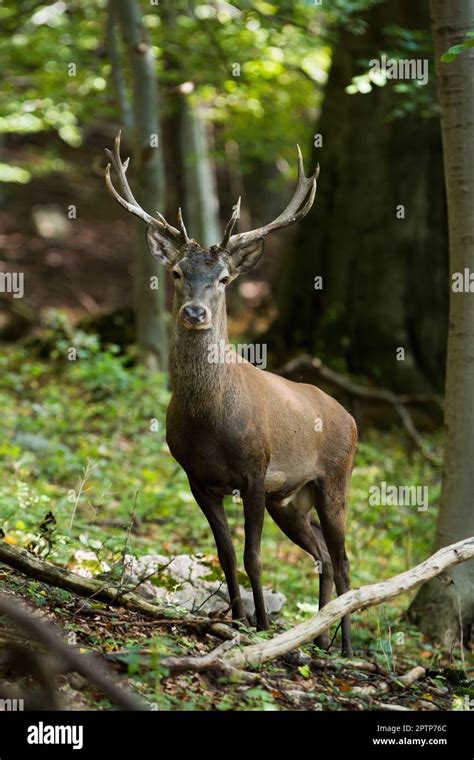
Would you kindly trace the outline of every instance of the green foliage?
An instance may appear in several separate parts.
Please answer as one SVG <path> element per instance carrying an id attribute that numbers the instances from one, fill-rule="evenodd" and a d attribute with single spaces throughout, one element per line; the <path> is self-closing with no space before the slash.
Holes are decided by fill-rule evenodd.
<path id="1" fill-rule="evenodd" d="M 41 335 L 38 341 L 37 350 L 40 355 L 46 355 L 53 359 L 58 359 L 66 356 L 69 348 L 74 347 L 79 359 L 88 359 L 98 354 L 99 350 L 99 342 L 97 336 L 73 327 L 64 313 L 56 309 L 50 309 L 44 314 Z"/>
<path id="2" fill-rule="evenodd" d="M 97 106 L 97 95 L 106 91 L 107 62 L 100 58 L 100 45 L 103 34 L 105 0 L 68 4 L 61 2 L 52 3 L 18 2 L 10 0 L 0 6 L 0 22 L 4 31 L 0 45 L 0 58 L 3 76 L 3 93 L 7 103 L 0 118 L 0 132 L 32 133 L 53 128 L 64 142 L 74 147 L 80 145 L 82 138 L 80 124 L 82 120 L 92 118 Z M 110 111 L 111 99 L 99 98 L 101 110 Z"/>
<path id="3" fill-rule="evenodd" d="M 474 32 L 467 32 L 466 40 L 462 43 L 455 45 L 451 47 L 442 55 L 440 60 L 445 63 L 449 63 L 454 61 L 460 54 L 471 47 L 474 47 Z"/>
<path id="4" fill-rule="evenodd" d="M 120 559 L 134 502 L 138 519 L 148 527 L 132 539 L 130 550 L 139 553 L 163 553 L 200 552 L 216 555 L 212 535 L 189 490 L 184 473 L 172 459 L 165 443 L 165 413 L 169 397 L 164 378 L 150 377 L 140 368 L 124 368 L 124 359 L 109 351 L 100 352 L 92 342 L 89 352 L 69 362 L 63 353 L 69 344 L 52 341 L 56 359 L 54 369 L 48 361 L 33 361 L 20 349 L 0 358 L 0 401 L 3 411 L 0 451 L 1 464 L 6 475 L 0 488 L 1 528 L 9 541 L 25 546 L 36 543 L 54 562 L 72 562 L 78 549 L 87 549 L 95 553 L 94 572 L 100 571 L 103 562 L 111 567 Z M 352 483 L 348 542 L 355 586 L 371 582 L 407 569 L 429 553 L 439 492 L 439 473 L 418 455 L 408 458 L 398 435 L 374 433 L 360 443 Z M 264 538 L 265 581 L 288 596 L 289 602 L 284 613 L 287 619 L 303 618 L 316 610 L 317 584 L 312 561 L 291 543 L 267 519 Z M 430 501 L 428 511 L 418 511 L 416 506 L 371 505 L 368 498 L 369 488 L 383 481 L 393 484 L 429 486 Z M 226 508 L 241 553 L 242 549 L 242 506 L 228 498 Z M 44 522 L 50 512 L 54 517 L 54 530 L 45 539 Z M 223 578 L 220 569 L 216 566 L 216 577 Z M 243 572 L 240 581 L 248 583 Z M 104 521 L 113 527 L 102 528 Z"/>
<path id="5" fill-rule="evenodd" d="M 174 463 L 164 441 L 165 412 L 170 397 L 163 377 L 150 376 L 139 367 L 124 368 L 123 358 L 110 351 L 99 352 L 93 341 L 74 363 L 66 358 L 70 339 L 75 340 L 75 330 L 57 313 L 49 316 L 48 345 L 56 359 L 33 359 L 23 350 L 14 350 L 0 358 L 0 401 L 4 415 L 0 438 L 0 465 L 5 475 L 0 488 L 0 538 L 65 567 L 97 576 L 105 571 L 118 582 L 121 578 L 123 553 L 142 554 L 204 553 L 215 569 L 213 576 L 223 580 L 211 531 L 191 495 L 183 471 Z M 401 443 L 399 430 L 392 433 L 370 433 L 359 445 L 351 487 L 348 545 L 354 587 L 377 581 L 407 569 L 430 553 L 439 488 L 439 473 L 417 454 L 408 456 Z M 171 688 L 162 659 L 171 654 L 203 654 L 203 644 L 178 626 L 158 633 L 147 627 L 145 635 L 120 637 L 120 613 L 115 627 L 90 628 L 67 616 L 68 595 L 22 580 L 21 593 L 38 605 L 47 604 L 65 617 L 66 630 L 80 637 L 81 646 L 115 652 L 133 685 L 156 710 L 281 710 L 281 693 L 264 680 L 254 687 L 227 679 L 219 689 L 204 689 L 196 677 L 183 675 Z M 263 541 L 264 583 L 286 594 L 288 604 L 283 608 L 282 625 L 287 628 L 317 612 L 317 583 L 312 560 L 293 544 L 267 518 Z M 439 661 L 439 651 L 421 643 L 421 634 L 400 621 L 400 614 L 409 600 L 401 596 L 391 604 L 355 615 L 354 646 L 384 667 L 395 668 L 401 662 L 416 662 L 420 649 L 433 665 Z M 372 505 L 368 498 L 369 488 L 382 482 L 430 487 L 429 510 L 420 513 L 414 506 Z M 349 688 L 339 679 L 332 679 L 330 689 L 314 688 L 314 672 L 306 663 L 295 670 L 309 704 L 317 704 L 325 709 L 338 709 Z M 241 504 L 228 500 L 225 505 L 239 558 L 243 549 L 243 520 Z M 92 698 L 94 709 L 107 709 L 109 703 Z M 278 662 L 266 669 L 265 678 L 278 673 Z M 128 535 L 132 513 L 139 527 Z M 169 608 L 172 618 L 183 612 Z M 247 585 L 245 573 L 240 573 L 240 582 Z M 252 633 L 255 640 L 270 635 Z"/>
<path id="6" fill-rule="evenodd" d="M 339 0 L 329 6 L 306 0 L 288 0 L 282 3 L 256 1 L 234 4 L 210 3 L 190 3 L 181 1 L 155 6 L 142 2 L 143 19 L 156 59 L 157 74 L 163 92 L 189 81 L 194 87 L 192 98 L 218 126 L 216 150 L 219 157 L 240 160 L 244 173 L 254 161 L 277 161 L 283 174 L 289 174 L 294 163 L 294 146 L 297 142 L 306 147 L 320 105 L 336 31 L 340 26 L 348 26 L 358 33 L 365 28 L 358 15 L 373 4 L 373 0 Z M 0 132 L 32 134 L 53 129 L 62 141 L 73 148 L 81 145 L 85 128 L 95 123 L 120 119 L 106 46 L 107 7 L 105 0 L 86 0 L 70 3 L 39 4 L 29 0 L 5 0 L 0 9 L 0 22 L 5 33 L 0 44 L 0 62 L 4 84 L 4 106 L 0 119 Z M 24 183 L 44 168 L 44 157 L 33 150 L 18 166 L 0 167 L 0 180 Z M 59 143 L 47 163 L 50 168 L 59 170 Z M 229 148 L 233 144 L 239 146 L 239 157 Z M 162 101 L 165 113 L 170 101 L 165 96 Z M 124 65 L 126 87 L 132 87 Z"/>

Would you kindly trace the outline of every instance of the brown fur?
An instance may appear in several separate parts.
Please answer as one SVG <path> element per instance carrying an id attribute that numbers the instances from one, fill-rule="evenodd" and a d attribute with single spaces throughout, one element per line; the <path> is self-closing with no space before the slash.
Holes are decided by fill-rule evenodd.
<path id="1" fill-rule="evenodd" d="M 176 295 L 174 304 L 170 352 L 170 370 L 173 393 L 167 416 L 167 440 L 172 454 L 186 471 L 198 502 L 208 517 L 212 511 L 217 544 L 226 555 L 223 564 L 229 575 L 235 576 L 235 560 L 223 514 L 222 497 L 239 491 L 243 498 L 247 524 L 251 520 L 255 502 L 261 503 L 257 510 L 259 525 L 263 519 L 262 504 L 285 533 L 295 542 L 324 564 L 319 586 L 321 607 L 331 598 L 333 578 L 339 594 L 349 589 L 348 563 L 344 546 L 348 486 L 356 447 L 357 433 L 354 420 L 338 402 L 314 386 L 292 382 L 246 363 L 208 363 L 209 348 L 221 341 L 228 342 L 224 295 L 213 312 L 211 329 L 200 331 L 185 329 L 179 318 L 180 298 Z M 243 615 L 235 578 L 230 583 L 235 618 Z M 248 555 L 247 562 L 259 585 L 259 559 Z M 349 623 L 344 621 L 344 650 L 350 652 Z M 264 611 L 259 616 L 257 603 L 257 625 L 263 629 L 268 625 Z M 329 638 L 323 634 L 318 643 L 327 647 Z M 316 419 L 321 419 L 322 431 L 315 430 Z M 317 510 L 321 527 L 315 519 L 314 506 Z"/>

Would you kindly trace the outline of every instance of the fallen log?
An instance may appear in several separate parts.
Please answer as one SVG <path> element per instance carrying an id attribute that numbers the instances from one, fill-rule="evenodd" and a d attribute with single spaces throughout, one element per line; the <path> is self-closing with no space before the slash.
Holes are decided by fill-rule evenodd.
<path id="1" fill-rule="evenodd" d="M 309 620 L 294 627 L 272 638 L 224 653 L 218 651 L 209 653 L 202 657 L 186 657 L 186 670 L 199 671 L 216 669 L 219 673 L 261 665 L 265 662 L 286 654 L 305 644 L 312 643 L 316 637 L 345 615 L 374 606 L 414 589 L 418 585 L 435 577 L 457 564 L 474 558 L 474 536 L 441 549 L 433 555 L 412 569 L 384 581 L 349 591 L 328 603 L 324 608 Z M 163 660 L 163 665 L 171 670 L 183 670 L 182 658 L 170 657 Z"/>
<path id="2" fill-rule="evenodd" d="M 148 601 L 138 593 L 133 592 L 107 581 L 81 576 L 33 555 L 26 550 L 12 545 L 0 540 L 0 562 L 35 580 L 63 589 L 92 601 L 99 601 L 115 607 L 121 607 L 144 615 L 156 621 L 157 625 L 167 622 L 164 612 L 164 608 Z M 174 624 L 180 623 L 205 632 L 212 633 L 224 639 L 231 639 L 234 635 L 233 630 L 223 622 L 207 618 L 199 618 L 198 616 L 186 615 L 179 621 L 174 617 Z"/>
<path id="3" fill-rule="evenodd" d="M 396 678 L 394 682 L 404 688 L 408 688 L 414 684 L 418 680 L 424 677 L 426 673 L 426 669 L 421 666 L 415 666 L 415 667 L 403 675 Z M 353 687 L 352 693 L 361 696 L 371 696 L 389 692 L 391 687 L 390 683 L 383 681 L 382 683 L 358 687 Z"/>
<path id="4" fill-rule="evenodd" d="M 139 595 L 121 588 L 108 581 L 81 576 L 33 555 L 25 549 L 13 546 L 0 540 L 0 562 L 5 564 L 34 579 L 71 592 L 80 596 L 110 604 L 115 604 L 134 611 L 142 612 L 153 617 L 163 617 L 163 609 L 147 601 Z"/>

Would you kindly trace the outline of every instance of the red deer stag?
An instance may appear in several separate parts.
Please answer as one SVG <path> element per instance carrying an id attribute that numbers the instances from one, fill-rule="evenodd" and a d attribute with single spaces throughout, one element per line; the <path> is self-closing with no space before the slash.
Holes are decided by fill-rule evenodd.
<path id="1" fill-rule="evenodd" d="M 271 223 L 251 231 L 233 234 L 239 214 L 240 199 L 226 228 L 221 243 L 205 248 L 189 237 L 179 209 L 179 229 L 169 224 L 159 212 L 156 219 L 139 207 L 126 180 L 127 161 L 121 163 L 119 134 L 113 151 L 106 151 L 111 163 L 106 169 L 106 184 L 120 205 L 146 223 L 146 236 L 151 254 L 173 274 L 174 290 L 170 344 L 170 376 L 173 395 L 167 412 L 166 437 L 171 453 L 186 472 L 193 495 L 208 520 L 216 542 L 219 559 L 226 578 L 233 619 L 246 620 L 238 584 L 236 558 L 222 500 L 237 489 L 242 497 L 245 527 L 244 564 L 253 592 L 257 630 L 269 628 L 261 582 L 261 538 L 265 508 L 285 534 L 320 563 L 319 607 L 323 607 L 331 599 L 334 582 L 339 595 L 350 589 L 349 564 L 345 549 L 346 517 L 349 485 L 358 432 L 353 418 L 339 403 L 315 386 L 290 381 L 258 368 L 234 355 L 235 361 L 211 362 L 210 357 L 216 346 L 228 345 L 225 289 L 233 280 L 256 265 L 263 252 L 266 235 L 303 219 L 314 202 L 319 166 L 310 178 L 305 177 L 301 153 L 298 147 L 298 179 L 296 191 L 285 210 Z M 351 655 L 350 617 L 346 616 L 342 623 L 342 653 Z M 123 197 L 115 190 L 110 177 L 111 164 L 117 174 Z M 330 645 L 327 631 L 316 642 L 325 649 Z"/>

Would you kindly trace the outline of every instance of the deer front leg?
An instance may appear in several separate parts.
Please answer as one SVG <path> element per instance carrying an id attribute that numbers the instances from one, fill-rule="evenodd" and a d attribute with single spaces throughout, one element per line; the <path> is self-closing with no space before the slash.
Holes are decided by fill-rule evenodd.
<path id="1" fill-rule="evenodd" d="M 236 556 L 223 504 L 223 499 L 208 493 L 190 480 L 190 487 L 196 501 L 207 519 L 213 533 L 220 563 L 226 579 L 233 620 L 247 621 L 240 594 L 240 589 L 237 574 Z"/>
<path id="2" fill-rule="evenodd" d="M 265 511 L 265 495 L 263 482 L 252 486 L 243 495 L 243 500 L 245 524 L 245 536 L 244 565 L 252 587 L 255 606 L 257 630 L 265 630 L 269 628 L 269 624 L 266 612 L 261 581 L 261 540 Z"/>

